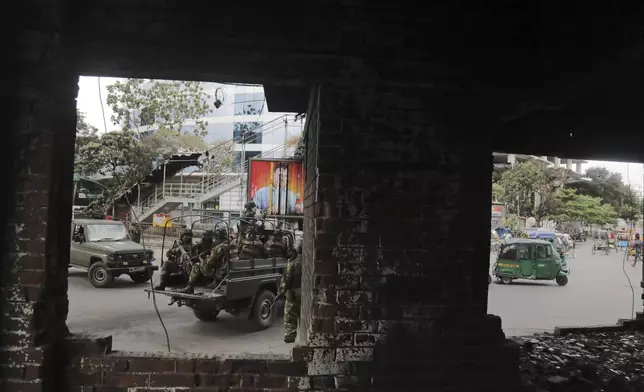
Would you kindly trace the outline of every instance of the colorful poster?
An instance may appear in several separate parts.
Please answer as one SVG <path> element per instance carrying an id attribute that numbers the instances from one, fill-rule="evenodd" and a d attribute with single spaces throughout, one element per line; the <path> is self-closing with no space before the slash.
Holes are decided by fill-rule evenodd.
<path id="1" fill-rule="evenodd" d="M 153 227 L 172 227 L 172 221 L 170 221 L 170 217 L 166 214 L 154 214 L 153 217 Z M 167 224 L 166 226 L 166 222 L 168 222 Z"/>
<path id="2" fill-rule="evenodd" d="M 301 215 L 303 212 L 302 198 L 304 186 L 304 181 L 303 168 L 301 163 L 297 162 L 278 160 L 273 161 L 267 160 L 254 160 L 250 159 L 248 199 L 254 201 L 259 211 L 266 212 L 270 215 Z"/>

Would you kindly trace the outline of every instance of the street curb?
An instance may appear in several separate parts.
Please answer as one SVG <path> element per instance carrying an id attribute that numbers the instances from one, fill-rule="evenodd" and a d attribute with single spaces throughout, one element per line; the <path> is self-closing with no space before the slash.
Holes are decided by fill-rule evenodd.
<path id="1" fill-rule="evenodd" d="M 638 331 L 644 331 L 644 320 L 640 319 L 621 319 L 614 325 L 605 325 L 583 326 L 555 327 L 554 332 L 554 336 L 563 336 L 571 334 L 600 333 L 598 332 L 615 332 Z"/>

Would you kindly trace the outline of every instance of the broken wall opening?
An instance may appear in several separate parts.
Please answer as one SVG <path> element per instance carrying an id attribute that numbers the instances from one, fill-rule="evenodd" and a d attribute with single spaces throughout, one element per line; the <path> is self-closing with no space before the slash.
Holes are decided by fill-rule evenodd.
<path id="1" fill-rule="evenodd" d="M 203 254 L 203 235 L 206 230 L 225 229 L 231 235 L 237 235 L 239 219 L 247 199 L 256 201 L 258 212 L 272 214 L 272 208 L 280 201 L 259 197 L 263 189 L 272 185 L 269 175 L 250 165 L 250 159 L 275 160 L 292 159 L 300 147 L 306 113 L 283 113 L 271 109 L 285 106 L 274 96 L 275 102 L 268 102 L 265 88 L 260 85 L 180 81 L 86 77 L 80 76 L 79 113 L 82 125 L 78 131 L 75 169 L 79 177 L 102 185 L 117 203 L 106 200 L 105 208 L 93 207 L 99 219 L 110 214 L 110 204 L 119 204 L 118 215 L 109 218 L 124 221 L 128 230 L 137 222 L 142 226 L 139 244 L 132 243 L 132 230 L 128 238 L 91 238 L 83 242 L 72 241 L 69 295 L 71 312 L 66 322 L 73 333 L 85 332 L 113 336 L 112 349 L 144 352 L 166 350 L 168 341 L 173 352 L 223 354 L 238 352 L 290 354 L 290 346 L 283 342 L 282 302 L 277 304 L 271 329 L 256 331 L 252 302 L 258 293 L 221 310 L 216 320 L 197 315 L 199 320 L 185 307 L 178 309 L 164 291 L 156 293 L 156 304 L 142 291 L 151 282 L 138 279 L 139 260 L 124 260 L 141 245 L 154 254 L 153 267 L 158 268 L 152 277 L 154 287 L 160 285 L 168 252 L 184 228 L 192 229 L 194 246 Z M 296 216 L 303 191 L 296 183 L 303 173 L 289 169 L 292 179 L 284 196 L 284 207 L 278 213 L 291 217 L 278 219 L 296 232 L 301 220 Z M 174 290 L 183 289 L 188 282 L 188 274 L 175 270 L 171 276 Z M 98 222 L 76 220 L 77 225 L 85 228 L 106 227 Z M 104 248 L 115 253 L 116 261 L 101 258 Z M 271 230 L 279 217 L 268 218 L 267 230 Z M 97 269 L 102 270 L 101 281 L 96 280 Z M 117 144 L 120 149 L 117 153 L 109 148 Z M 276 296 L 277 285 L 268 289 Z M 200 282 L 196 294 L 203 294 Z"/>
<path id="2" fill-rule="evenodd" d="M 506 335 L 516 336 L 552 331 L 557 327 L 616 324 L 618 320 L 634 318 L 640 302 L 639 283 L 642 277 L 642 270 L 627 250 L 636 232 L 641 232 L 642 203 L 637 186 L 644 176 L 639 164 L 581 160 L 538 155 L 494 153 L 491 235 L 489 309 L 503 318 Z M 553 241 L 556 249 L 551 257 L 537 256 L 536 242 L 520 243 L 520 236 Z M 558 274 L 553 268 L 556 256 L 560 252 L 565 263 Z M 543 262 L 532 264 L 537 258 Z"/>

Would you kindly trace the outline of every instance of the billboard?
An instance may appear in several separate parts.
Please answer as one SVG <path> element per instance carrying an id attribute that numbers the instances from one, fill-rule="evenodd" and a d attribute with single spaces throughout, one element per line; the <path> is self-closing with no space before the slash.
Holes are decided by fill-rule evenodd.
<path id="1" fill-rule="evenodd" d="M 495 228 L 499 226 L 505 214 L 505 205 L 496 203 L 491 205 L 491 224 L 492 228 Z"/>
<path id="2" fill-rule="evenodd" d="M 248 200 L 254 201 L 259 211 L 266 212 L 270 215 L 303 215 L 304 175 L 302 162 L 287 160 L 250 159 L 249 164 L 248 195 Z"/>

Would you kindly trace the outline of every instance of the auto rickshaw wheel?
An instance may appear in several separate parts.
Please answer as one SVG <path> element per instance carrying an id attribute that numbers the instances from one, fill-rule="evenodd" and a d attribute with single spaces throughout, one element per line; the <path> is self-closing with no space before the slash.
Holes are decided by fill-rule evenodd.
<path id="1" fill-rule="evenodd" d="M 568 283 L 568 279 L 567 276 L 561 275 L 559 276 L 557 276 L 555 280 L 556 280 L 556 283 L 560 286 L 564 286 Z"/>
<path id="2" fill-rule="evenodd" d="M 499 281 L 503 284 L 511 284 L 513 280 L 513 278 L 506 276 L 502 276 Z"/>

